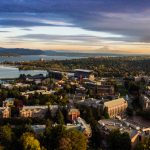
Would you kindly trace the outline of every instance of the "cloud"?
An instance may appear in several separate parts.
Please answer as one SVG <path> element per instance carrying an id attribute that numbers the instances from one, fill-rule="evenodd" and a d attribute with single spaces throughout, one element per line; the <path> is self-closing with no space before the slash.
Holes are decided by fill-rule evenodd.
<path id="1" fill-rule="evenodd" d="M 9 31 L 0 31 L 0 33 L 7 33 L 11 31 Z"/>
<path id="2" fill-rule="evenodd" d="M 0 10 L 3 12 L 56 12 L 58 11 L 59 13 L 66 12 L 74 12 L 76 11 L 83 12 L 98 11 L 100 10 L 104 12 L 108 12 L 131 11 L 131 12 L 136 11 L 140 11 L 144 9 L 148 9 L 149 7 L 150 2 L 147 0 L 133 0 L 135 1 L 127 0 L 83 0 L 31 0 L 1 0 L 0 3 Z"/>
<path id="3" fill-rule="evenodd" d="M 28 40 L 32 41 L 33 39 L 33 41 L 37 40 L 35 41 L 52 42 L 59 42 L 57 41 L 62 42 L 60 41 L 65 42 L 63 41 L 75 43 L 77 42 L 81 44 L 89 44 L 90 42 L 90 45 L 94 45 L 92 44 L 96 45 L 102 42 L 101 41 L 102 38 L 94 36 L 82 35 L 57 35 L 41 34 L 28 34 L 26 35 L 11 37 L 11 39 L 14 38 L 16 40 Z"/>
<path id="4" fill-rule="evenodd" d="M 54 14 L 42 13 L 0 13 L 0 26 L 3 27 L 24 27 L 41 26 L 69 26 L 67 27 L 72 26 L 74 25 L 68 22 L 64 19 L 62 18 L 64 17 L 58 18 L 61 17 Z"/>
<path id="5" fill-rule="evenodd" d="M 86 44 L 99 45 L 99 44 L 107 41 L 108 43 L 110 42 L 126 44 L 127 43 L 132 44 L 139 43 L 141 44 L 146 43 L 150 43 L 150 25 L 150 12 L 149 8 L 150 4 L 150 1 L 146 0 L 108 0 L 31 0 L 0 0 L 0 30 L 4 28 L 21 28 L 25 33 L 18 36 L 13 37 L 12 40 L 21 40 L 40 41 L 65 42 L 77 42 L 80 44 Z M 33 33 L 38 32 L 33 35 L 32 30 L 36 29 L 33 27 L 42 27 L 41 29 L 48 27 L 58 27 L 56 26 L 78 28 L 83 29 L 87 31 L 95 31 L 100 34 L 100 32 L 110 33 L 114 35 L 122 35 L 119 37 L 106 37 L 94 36 L 89 32 L 87 36 L 83 34 L 74 36 L 68 35 L 53 35 L 49 32 L 50 33 L 45 34 L 37 30 Z M 67 30 L 62 32 L 68 32 Z M 74 30 L 71 31 L 74 32 Z"/>
<path id="6" fill-rule="evenodd" d="M 25 34 L 25 35 L 10 37 L 10 39 L 21 40 L 28 40 L 33 41 L 38 40 L 36 41 L 51 42 L 56 42 L 60 41 L 59 42 L 63 41 L 75 43 L 77 42 L 81 44 L 98 45 L 102 43 L 104 42 L 102 41 L 116 41 L 120 42 L 124 41 L 128 42 L 128 38 L 126 37 L 111 37 L 107 36 L 109 37 L 105 37 L 98 35 L 100 36 L 95 36 L 83 34 L 73 35 L 57 35 L 41 34 Z"/>
<path id="7" fill-rule="evenodd" d="M 28 21 L 24 20 L 20 20 L 8 19 L 10 20 L 5 19 L 1 19 L 0 22 L 0 26 L 3 27 L 24 27 L 39 26 L 48 26 L 49 24 L 42 23 L 38 22 Z"/>
<path id="8" fill-rule="evenodd" d="M 47 0 L 4 0 L 0 0 L 0 12 L 2 12 L 0 15 L 0 27 L 19 27 L 26 28 L 24 27 L 45 26 L 73 26 L 83 28 L 87 30 L 102 32 L 106 32 L 116 34 L 120 34 L 127 38 L 123 40 L 132 42 L 135 41 L 139 41 L 150 34 L 150 17 L 148 9 L 148 4 L 150 4 L 150 1 L 142 0 L 138 0 L 132 1 L 128 0 L 124 1 L 120 0 L 110 0 L 106 1 L 102 0 L 81 0 L 83 1 L 75 0 L 77 1 L 71 0 L 51 0 L 53 1 Z M 116 38 L 113 39 L 116 41 Z"/>

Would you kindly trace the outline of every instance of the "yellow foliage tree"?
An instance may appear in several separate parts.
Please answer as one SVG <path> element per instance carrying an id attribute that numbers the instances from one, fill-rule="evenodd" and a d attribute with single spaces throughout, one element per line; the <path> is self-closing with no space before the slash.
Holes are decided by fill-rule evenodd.
<path id="1" fill-rule="evenodd" d="M 23 149 L 24 150 L 41 150 L 39 141 L 35 138 L 33 134 L 27 132 L 23 134 L 21 138 L 21 142 Z"/>

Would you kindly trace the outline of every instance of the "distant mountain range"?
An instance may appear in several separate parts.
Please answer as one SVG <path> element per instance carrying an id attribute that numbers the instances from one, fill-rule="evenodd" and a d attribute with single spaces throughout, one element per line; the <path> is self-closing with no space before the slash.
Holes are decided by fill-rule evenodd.
<path id="1" fill-rule="evenodd" d="M 43 55 L 44 53 L 44 51 L 40 50 L 25 49 L 23 48 L 0 48 L 0 56 L 12 56 L 27 55 Z"/>
<path id="2" fill-rule="evenodd" d="M 29 55 L 42 55 L 57 56 L 63 56 L 78 57 L 94 57 L 98 55 L 97 53 L 87 53 L 71 52 L 59 51 L 47 50 L 43 51 L 45 50 L 32 49 L 18 48 L 0 48 L 0 56 L 14 56 Z M 104 54 L 99 54 L 102 55 L 106 55 Z"/>
<path id="3" fill-rule="evenodd" d="M 91 57 L 106 56 L 127 56 L 126 54 L 122 54 L 106 53 L 86 53 L 74 52 L 58 51 L 51 50 L 47 50 L 43 51 L 45 50 L 33 49 L 17 48 L 0 48 L 0 56 L 14 56 L 29 55 L 42 55 L 57 56 L 62 56 L 77 57 Z"/>

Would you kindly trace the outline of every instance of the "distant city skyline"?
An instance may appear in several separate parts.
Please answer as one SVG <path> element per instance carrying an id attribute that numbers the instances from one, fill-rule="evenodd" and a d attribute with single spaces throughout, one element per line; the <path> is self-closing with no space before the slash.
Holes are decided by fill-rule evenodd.
<path id="1" fill-rule="evenodd" d="M 25 48 L 47 50 L 61 50 L 77 52 L 112 53 L 150 54 L 150 1 L 144 0 L 133 0 L 135 1 L 127 0 L 0 0 L 0 47 L 11 48 Z"/>

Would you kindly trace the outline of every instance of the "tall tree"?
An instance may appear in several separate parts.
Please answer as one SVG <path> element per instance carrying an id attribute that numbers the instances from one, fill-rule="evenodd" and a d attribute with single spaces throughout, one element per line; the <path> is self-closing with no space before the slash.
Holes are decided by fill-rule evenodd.
<path id="1" fill-rule="evenodd" d="M 58 142 L 62 136 L 63 138 L 66 132 L 66 129 L 61 125 L 57 125 L 57 126 L 50 128 L 52 127 L 46 127 L 46 129 L 44 133 L 44 145 L 47 149 L 48 150 L 56 149 L 58 146 Z"/>
<path id="2" fill-rule="evenodd" d="M 13 133 L 11 127 L 7 125 L 6 125 L 0 128 L 0 144 L 5 145 L 3 146 L 9 147 L 11 145 L 13 137 Z"/>
<path id="3" fill-rule="evenodd" d="M 112 150 L 130 150 L 131 148 L 131 141 L 128 133 L 122 133 L 124 134 L 120 133 L 120 131 L 118 130 L 114 130 L 113 132 L 112 130 L 108 137 L 108 141 L 109 149 Z"/>
<path id="4" fill-rule="evenodd" d="M 56 115 L 56 122 L 59 124 L 63 125 L 64 123 L 64 118 L 63 114 L 60 109 L 59 109 Z"/>
<path id="5" fill-rule="evenodd" d="M 145 138 L 144 142 L 140 142 L 140 143 L 136 145 L 135 150 L 149 150 L 150 148 L 150 138 L 146 139 Z"/>
<path id="6" fill-rule="evenodd" d="M 103 117 L 104 115 L 105 119 L 109 119 L 110 117 L 108 113 L 107 108 L 104 108 Z"/>
<path id="7" fill-rule="evenodd" d="M 22 149 L 25 150 L 41 150 L 39 141 L 35 138 L 33 134 L 27 132 L 25 133 L 21 136 L 21 140 L 19 141 L 21 141 Z"/>
<path id="8" fill-rule="evenodd" d="M 102 137 L 100 132 L 99 129 L 99 125 L 97 121 L 95 119 L 91 124 L 92 134 L 91 141 L 92 147 L 99 148 L 100 148 L 101 144 Z"/>
<path id="9" fill-rule="evenodd" d="M 66 134 L 67 138 L 69 138 L 71 142 L 70 142 L 72 149 L 73 150 L 86 150 L 87 146 L 87 140 L 83 133 L 82 133 L 79 131 L 75 129 L 71 130 L 68 130 Z"/>
<path id="10" fill-rule="evenodd" d="M 72 150 L 71 142 L 70 138 L 66 138 L 62 137 L 59 141 L 59 143 L 58 150 Z"/>

